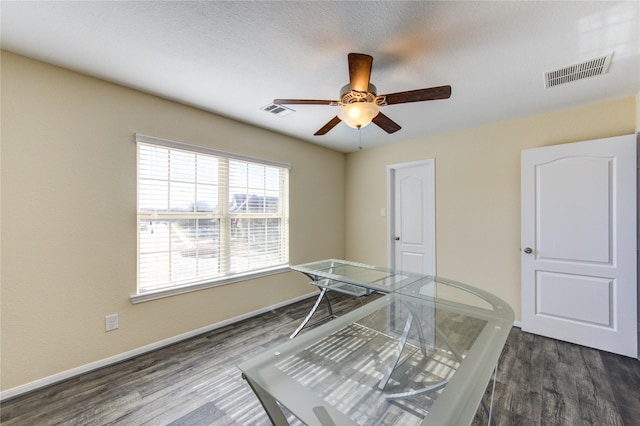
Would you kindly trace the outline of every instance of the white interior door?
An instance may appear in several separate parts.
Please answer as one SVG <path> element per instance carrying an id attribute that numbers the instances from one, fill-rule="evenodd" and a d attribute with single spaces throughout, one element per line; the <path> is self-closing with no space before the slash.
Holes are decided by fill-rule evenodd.
<path id="1" fill-rule="evenodd" d="M 635 135 L 630 135 L 522 151 L 521 183 L 522 187 L 522 330 L 637 358 L 637 299 L 636 168 L 637 160 Z"/>
<path id="2" fill-rule="evenodd" d="M 429 275 L 435 275 L 435 182 L 434 159 L 394 165 L 388 167 L 390 200 L 389 204 L 390 216 L 390 266 L 397 269 Z"/>

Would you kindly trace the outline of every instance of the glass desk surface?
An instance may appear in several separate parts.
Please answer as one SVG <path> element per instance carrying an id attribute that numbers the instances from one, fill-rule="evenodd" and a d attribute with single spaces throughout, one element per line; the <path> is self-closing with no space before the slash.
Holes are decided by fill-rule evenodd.
<path id="1" fill-rule="evenodd" d="M 321 281 L 321 279 L 328 279 L 335 283 L 351 284 L 362 288 L 384 293 L 389 293 L 420 279 L 424 277 L 423 275 L 396 270 L 349 261 L 333 259 L 329 259 L 300 265 L 290 266 L 291 269 L 303 273 L 308 276 L 314 281 Z"/>
<path id="2" fill-rule="evenodd" d="M 486 292 L 467 285 L 433 277 L 410 274 L 396 282 L 405 282 L 394 291 L 363 306 L 238 365 L 274 424 L 288 424 L 279 406 L 283 407 L 304 423 L 310 425 L 414 425 L 471 424 L 496 365 L 514 319 L 513 310 L 502 300 Z M 334 260 L 313 263 L 319 267 L 331 265 Z M 293 269 L 307 273 L 310 263 Z M 392 272 L 381 268 L 372 271 Z"/>

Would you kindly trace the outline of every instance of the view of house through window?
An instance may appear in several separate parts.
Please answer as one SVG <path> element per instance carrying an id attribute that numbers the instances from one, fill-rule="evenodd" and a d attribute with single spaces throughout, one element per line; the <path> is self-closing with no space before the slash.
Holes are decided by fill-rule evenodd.
<path id="1" fill-rule="evenodd" d="M 288 265 L 288 167 L 198 147 L 196 152 L 177 143 L 147 143 L 154 138 L 138 136 L 138 294 L 213 282 Z"/>

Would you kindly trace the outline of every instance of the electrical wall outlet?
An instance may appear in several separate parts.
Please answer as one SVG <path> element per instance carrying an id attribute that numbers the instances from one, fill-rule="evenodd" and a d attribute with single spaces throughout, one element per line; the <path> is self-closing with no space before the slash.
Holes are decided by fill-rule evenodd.
<path id="1" fill-rule="evenodd" d="M 105 316 L 105 329 L 108 333 L 108 331 L 112 331 L 118 329 L 118 314 L 113 314 Z"/>

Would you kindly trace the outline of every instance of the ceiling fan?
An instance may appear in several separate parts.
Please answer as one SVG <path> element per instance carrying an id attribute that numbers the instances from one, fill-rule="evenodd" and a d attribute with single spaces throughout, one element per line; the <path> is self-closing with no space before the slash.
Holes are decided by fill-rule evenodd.
<path id="1" fill-rule="evenodd" d="M 279 99 L 274 99 L 273 103 L 278 105 L 295 104 L 341 106 L 340 112 L 313 135 L 317 136 L 324 135 L 342 121 L 351 127 L 359 129 L 372 122 L 391 135 L 402 127 L 378 110 L 380 106 L 443 99 L 448 99 L 451 95 L 451 86 L 448 85 L 400 92 L 383 95 L 377 95 L 376 86 L 370 83 L 370 79 L 373 57 L 369 55 L 357 53 L 348 53 L 349 78 L 350 83 L 340 89 L 340 100 Z"/>

